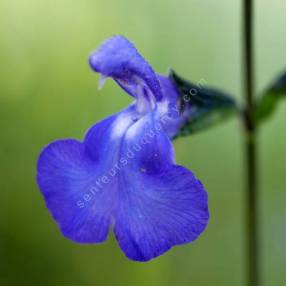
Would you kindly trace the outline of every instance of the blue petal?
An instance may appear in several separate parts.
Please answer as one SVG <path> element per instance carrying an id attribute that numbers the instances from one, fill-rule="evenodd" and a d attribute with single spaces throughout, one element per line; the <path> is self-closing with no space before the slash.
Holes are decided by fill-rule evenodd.
<path id="1" fill-rule="evenodd" d="M 120 193 L 120 206 L 117 212 L 117 217 L 114 231 L 117 239 L 122 249 L 128 258 L 139 261 L 146 261 L 162 254 L 173 246 L 194 241 L 204 230 L 208 221 L 207 195 L 202 185 L 194 176 L 191 172 L 180 166 L 170 166 L 155 175 L 141 174 L 129 179 L 120 189 L 125 190 Z"/>
<path id="2" fill-rule="evenodd" d="M 135 174 L 142 169 L 149 173 L 157 173 L 167 165 L 173 164 L 174 160 L 174 151 L 171 142 L 164 132 L 162 123 L 160 121 L 160 115 L 157 109 L 141 118 L 129 127 L 126 131 L 121 146 L 121 153 L 122 155 L 134 152 L 134 156 L 131 155 L 128 164 L 128 171 L 132 170 Z M 124 172 L 124 176 L 129 175 Z"/>
<path id="3" fill-rule="evenodd" d="M 45 200 L 47 206 L 60 228 L 63 234 L 68 238 L 81 243 L 101 242 L 105 240 L 108 234 L 115 197 L 112 186 L 108 190 L 99 188 L 98 183 L 101 177 L 101 170 L 86 153 L 84 146 L 81 142 L 71 139 L 66 140 L 60 140 L 50 144 L 44 149 L 39 158 L 38 165 L 37 181 Z M 89 200 L 92 206 L 87 207 Z"/>
<path id="4" fill-rule="evenodd" d="M 114 36 L 101 44 L 101 46 L 92 53 L 89 58 L 90 66 L 97 72 L 106 77 L 111 77 L 126 91 L 131 95 L 138 98 L 138 85 L 148 97 L 153 96 L 156 100 L 160 100 L 162 97 L 161 89 L 159 81 L 155 73 L 152 68 L 148 63 L 137 51 L 134 45 L 122 36 Z"/>
<path id="5" fill-rule="evenodd" d="M 173 246 L 195 240 L 205 228 L 209 217 L 208 212 L 207 195 L 202 184 L 194 176 L 191 172 L 182 167 L 174 165 L 172 146 L 168 138 L 164 133 L 162 128 L 158 128 L 157 112 L 150 113 L 128 129 L 121 147 L 122 153 L 133 152 L 133 156 L 128 161 L 128 165 L 121 170 L 118 184 L 119 196 L 119 204 L 115 216 L 115 227 L 114 232 L 119 243 L 126 256 L 133 260 L 144 261 L 151 259 L 163 253 Z"/>

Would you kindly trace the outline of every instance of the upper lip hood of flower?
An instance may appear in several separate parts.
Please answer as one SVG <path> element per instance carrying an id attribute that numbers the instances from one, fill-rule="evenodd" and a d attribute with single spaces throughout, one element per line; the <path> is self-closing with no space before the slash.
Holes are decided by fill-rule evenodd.
<path id="1" fill-rule="evenodd" d="M 112 77 L 120 86 L 136 99 L 129 107 L 97 123 L 89 129 L 82 143 L 76 139 L 58 140 L 44 148 L 38 160 L 37 173 L 37 181 L 48 208 L 64 236 L 78 243 L 97 243 L 105 240 L 112 225 L 117 241 L 128 258 L 139 261 L 146 261 L 164 253 L 173 246 L 193 241 L 204 231 L 209 219 L 207 194 L 202 184 L 192 172 L 181 166 L 175 165 L 174 152 L 170 139 L 183 120 L 176 108 L 177 93 L 172 84 L 166 77 L 156 74 L 151 67 L 128 40 L 121 36 L 115 36 L 102 44 L 90 57 L 90 64 L 94 70 L 106 76 Z M 170 116 L 175 112 L 177 116 Z"/>
<path id="2" fill-rule="evenodd" d="M 160 83 L 155 73 L 152 68 L 142 56 L 137 51 L 134 45 L 122 36 L 115 36 L 102 43 L 100 47 L 90 54 L 89 63 L 92 69 L 106 77 L 111 77 L 116 81 L 131 95 L 136 97 L 137 90 L 136 89 L 138 85 L 144 87 L 146 91 L 151 93 L 158 100 L 163 98 Z"/>
<path id="3" fill-rule="evenodd" d="M 126 67 L 132 63 L 132 59 L 136 54 L 137 52 L 135 48 L 127 42 L 124 37 L 120 36 L 116 36 L 110 39 L 109 39 L 104 42 L 95 50 L 90 54 L 89 61 L 91 68 L 100 73 L 110 76 L 123 76 L 124 71 Z M 128 46 L 128 49 L 125 47 Z"/>

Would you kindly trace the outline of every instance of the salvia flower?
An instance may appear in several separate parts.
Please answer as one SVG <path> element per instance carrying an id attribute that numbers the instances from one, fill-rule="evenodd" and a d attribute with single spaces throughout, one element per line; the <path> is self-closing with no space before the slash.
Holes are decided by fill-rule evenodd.
<path id="1" fill-rule="evenodd" d="M 90 128 L 82 142 L 74 139 L 59 140 L 52 143 L 43 150 L 38 160 L 37 181 L 48 208 L 64 236 L 78 243 L 99 243 L 105 241 L 111 226 L 121 248 L 128 258 L 139 261 L 146 261 L 164 253 L 173 246 L 190 242 L 196 239 L 206 227 L 209 216 L 208 211 L 207 194 L 201 182 L 188 169 L 175 164 L 174 153 L 171 140 L 186 119 L 186 114 L 180 113 L 178 105 L 178 91 L 168 78 L 157 74 L 131 43 L 122 36 L 114 36 L 106 41 L 90 55 L 89 62 L 93 70 L 101 74 L 100 85 L 108 77 L 112 78 L 129 94 L 134 98 L 134 102 L 124 110 L 101 121 Z"/>

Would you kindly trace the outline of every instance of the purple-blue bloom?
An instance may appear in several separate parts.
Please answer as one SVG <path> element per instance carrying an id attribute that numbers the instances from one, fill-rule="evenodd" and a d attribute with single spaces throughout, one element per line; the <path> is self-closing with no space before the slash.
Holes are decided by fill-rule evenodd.
<path id="1" fill-rule="evenodd" d="M 90 128 L 82 142 L 74 139 L 58 140 L 45 147 L 38 160 L 37 181 L 48 208 L 64 236 L 78 243 L 99 243 L 105 241 L 111 227 L 122 250 L 129 259 L 140 261 L 146 261 L 162 254 L 173 246 L 190 242 L 196 239 L 205 229 L 209 219 L 207 194 L 202 184 L 192 172 L 181 166 L 175 164 L 174 152 L 171 140 L 187 118 L 187 111 L 181 113 L 178 106 L 179 96 L 174 85 L 167 77 L 156 74 L 152 68 L 127 39 L 121 36 L 114 36 L 106 41 L 90 55 L 89 62 L 93 70 L 101 74 L 101 84 L 106 77 L 111 77 L 129 94 L 134 98 L 134 102 L 124 110 L 101 121 Z"/>

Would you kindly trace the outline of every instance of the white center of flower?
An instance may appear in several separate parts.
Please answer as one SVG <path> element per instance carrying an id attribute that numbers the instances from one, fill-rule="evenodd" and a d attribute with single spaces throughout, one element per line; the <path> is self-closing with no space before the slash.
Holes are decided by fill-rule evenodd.
<path id="1" fill-rule="evenodd" d="M 136 94 L 137 94 L 136 104 L 136 108 L 137 112 L 141 115 L 144 115 L 153 109 L 155 104 L 152 96 L 150 92 L 148 92 L 148 89 L 143 89 L 145 88 L 140 85 L 138 85 Z"/>
<path id="2" fill-rule="evenodd" d="M 129 112 L 124 113 L 120 114 L 114 122 L 112 127 L 111 136 L 114 139 L 120 137 L 122 137 L 131 124 L 134 122 L 132 116 L 133 115 Z"/>

